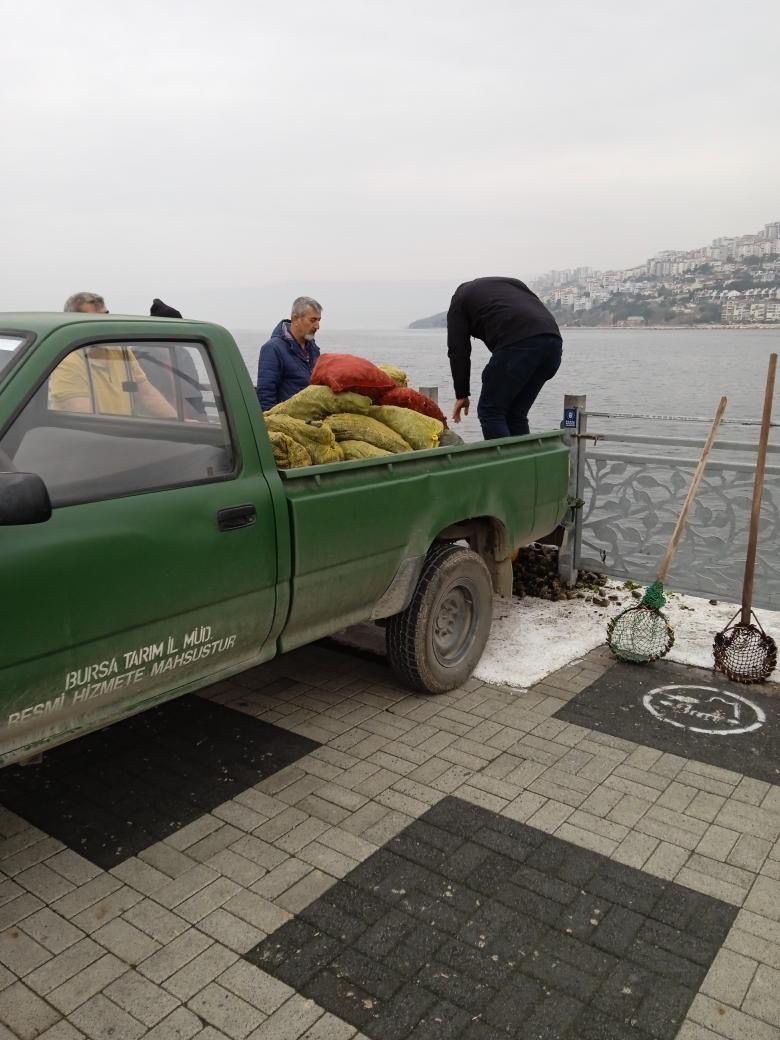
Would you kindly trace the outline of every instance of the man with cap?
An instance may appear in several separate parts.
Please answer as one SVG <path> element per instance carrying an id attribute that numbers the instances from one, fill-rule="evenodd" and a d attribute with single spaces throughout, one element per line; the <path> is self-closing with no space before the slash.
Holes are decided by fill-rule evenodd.
<path id="1" fill-rule="evenodd" d="M 150 316 L 174 318 L 182 319 L 182 315 L 180 311 L 166 304 L 158 298 L 154 298 L 150 310 Z"/>
<path id="2" fill-rule="evenodd" d="M 136 355 L 148 378 L 172 404 L 176 405 L 176 380 L 181 386 L 185 419 L 203 419 L 206 414 L 196 367 L 190 349 L 179 344 L 173 344 L 172 349 L 173 359 L 168 349 L 163 353 L 159 348 L 153 349 L 136 348 Z M 166 304 L 158 298 L 154 298 L 150 310 L 150 316 L 179 319 L 183 317 L 180 311 Z"/>

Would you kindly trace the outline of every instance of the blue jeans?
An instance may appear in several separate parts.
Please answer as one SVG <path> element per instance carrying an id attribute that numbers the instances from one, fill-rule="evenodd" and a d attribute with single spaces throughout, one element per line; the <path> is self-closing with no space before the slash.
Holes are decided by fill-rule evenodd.
<path id="1" fill-rule="evenodd" d="M 529 433 L 528 413 L 545 382 L 554 376 L 561 364 L 562 346 L 561 339 L 551 333 L 532 337 L 515 345 L 497 350 L 492 355 L 482 374 L 482 389 L 477 408 L 477 413 L 485 440 Z"/>

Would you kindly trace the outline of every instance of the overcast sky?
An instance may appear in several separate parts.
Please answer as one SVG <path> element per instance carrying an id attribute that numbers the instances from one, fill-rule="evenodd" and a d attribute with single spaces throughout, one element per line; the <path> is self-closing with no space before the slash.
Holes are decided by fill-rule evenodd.
<path id="1" fill-rule="evenodd" d="M 780 55 L 780 2 L 763 0 L 741 5 L 715 0 L 593 0 L 247 0 L 134 0 L 131 4 L 62 0 L 0 0 L 3 49 L 0 83 L 0 242 L 0 309 L 60 309 L 65 296 L 81 288 L 102 292 L 113 311 L 143 312 L 157 295 L 189 314 L 260 329 L 284 314 L 294 293 L 321 295 L 330 327 L 391 327 L 444 308 L 457 283 L 480 274 L 509 274 L 528 279 L 549 268 L 630 266 L 663 248 L 692 248 L 720 235 L 752 232 L 780 216 Z"/>

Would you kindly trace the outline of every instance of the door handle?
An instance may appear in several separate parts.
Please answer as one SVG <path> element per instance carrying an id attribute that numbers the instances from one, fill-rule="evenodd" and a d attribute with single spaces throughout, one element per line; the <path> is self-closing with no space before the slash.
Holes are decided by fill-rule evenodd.
<path id="1" fill-rule="evenodd" d="M 228 531 L 246 527 L 253 526 L 256 522 L 256 507 L 252 504 L 244 504 L 242 505 L 224 508 L 219 510 L 217 514 L 217 523 L 219 531 Z"/>

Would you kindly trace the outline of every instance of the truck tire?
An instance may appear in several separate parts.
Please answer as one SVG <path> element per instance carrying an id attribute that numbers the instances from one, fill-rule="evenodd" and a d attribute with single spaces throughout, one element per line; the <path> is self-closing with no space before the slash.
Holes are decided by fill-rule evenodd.
<path id="1" fill-rule="evenodd" d="M 493 593 L 490 575 L 481 557 L 470 549 L 458 545 L 442 544 L 433 547 L 427 557 L 410 603 L 405 610 L 389 618 L 386 630 L 387 655 L 394 672 L 403 684 L 421 692 L 442 693 L 456 688 L 469 678 L 483 653 L 491 629 Z"/>

